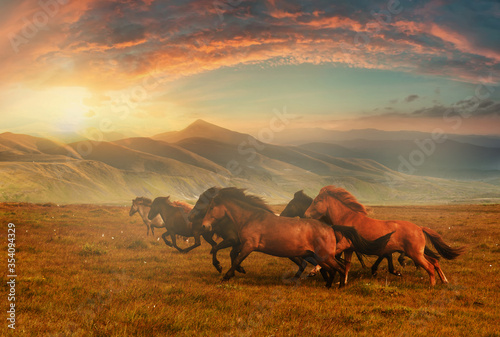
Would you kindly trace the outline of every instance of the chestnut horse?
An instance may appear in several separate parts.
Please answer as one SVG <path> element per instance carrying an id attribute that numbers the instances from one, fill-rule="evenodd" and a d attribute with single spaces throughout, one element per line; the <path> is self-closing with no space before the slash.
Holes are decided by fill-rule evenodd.
<path id="1" fill-rule="evenodd" d="M 354 229 L 343 226 L 335 226 L 331 227 L 317 220 L 296 218 L 280 217 L 274 214 L 264 202 L 258 197 L 245 194 L 242 189 L 232 188 L 222 188 L 213 199 L 203 220 L 202 226 L 211 231 L 213 223 L 225 217 L 229 217 L 237 230 L 241 243 L 241 250 L 232 263 L 231 267 L 222 279 L 227 280 L 233 277 L 236 267 L 253 251 L 259 251 L 270 255 L 282 257 L 303 257 L 313 256 L 329 275 L 326 286 L 331 287 L 336 270 L 341 274 L 340 283 L 341 287 L 345 285 L 345 267 L 341 261 L 337 260 L 335 256 L 339 253 L 336 246 L 336 238 L 334 230 L 338 231 L 351 240 L 359 251 L 376 248 L 381 251 L 390 238 L 391 233 L 374 242 L 369 242 L 361 238 Z"/>
<path id="2" fill-rule="evenodd" d="M 280 216 L 293 217 L 297 216 L 303 218 L 305 217 L 305 213 L 308 208 L 312 203 L 313 199 L 304 193 L 303 190 L 300 190 L 295 193 L 293 198 L 287 205 L 281 213 Z M 312 259 L 306 259 L 307 261 L 315 266 L 308 274 L 309 277 L 314 277 L 321 270 L 321 266 L 320 266 Z M 366 268 L 361 254 L 357 252 L 355 253 L 363 268 Z M 337 238 L 337 245 L 343 238 Z M 321 220 L 325 222 L 324 219 L 319 219 Z"/>
<path id="3" fill-rule="evenodd" d="M 431 287 L 435 285 L 435 269 L 443 283 L 449 283 L 438 262 L 438 256 L 429 249 L 426 249 L 426 237 L 429 239 L 440 255 L 447 259 L 454 259 L 465 251 L 465 247 L 452 248 L 445 243 L 439 234 L 430 228 L 422 227 L 407 221 L 386 221 L 369 218 L 364 206 L 359 203 L 354 196 L 344 189 L 333 186 L 327 186 L 322 188 L 320 192 L 306 212 L 305 216 L 318 219 L 326 216 L 332 224 L 350 226 L 356 229 L 361 236 L 368 240 L 372 239 L 389 232 L 394 232 L 385 248 L 377 255 L 387 257 L 394 252 L 403 252 L 418 265 L 423 267 L 429 274 Z M 351 257 L 346 257 L 347 261 Z"/>
<path id="4" fill-rule="evenodd" d="M 200 235 L 204 237 L 204 238 L 212 247 L 216 245 L 216 242 L 212 239 L 213 233 L 194 231 L 191 222 L 188 221 L 187 217 L 192 208 L 187 204 L 178 201 L 174 202 L 170 202 L 169 197 L 158 197 L 151 203 L 151 208 L 148 214 L 148 219 L 154 219 L 159 213 L 163 221 L 167 230 L 162 236 L 163 239 L 166 245 L 176 248 L 180 253 L 186 253 L 201 245 Z M 191 246 L 185 249 L 178 247 L 176 241 L 176 235 L 180 235 L 186 237 L 195 237 L 195 243 Z M 166 236 L 170 236 L 172 242 L 167 240 Z"/>
<path id="5" fill-rule="evenodd" d="M 222 272 L 222 267 L 217 259 L 216 255 L 218 251 L 225 248 L 232 247 L 231 254 L 230 252 L 231 262 L 237 256 L 240 250 L 241 243 L 234 225 L 228 217 L 225 217 L 213 223 L 212 228 L 214 233 L 223 238 L 223 240 L 214 247 L 212 249 L 210 253 L 212 254 L 214 267 L 220 272 Z M 192 222 L 193 228 L 202 231 L 202 222 L 205 215 L 212 200 L 221 188 L 213 187 L 203 193 L 188 216 L 188 220 Z M 289 259 L 300 267 L 294 276 L 294 279 L 298 279 L 302 274 L 306 266 L 304 260 L 298 257 L 292 257 Z M 241 273 L 246 273 L 245 269 L 240 265 L 238 265 L 235 270 Z M 328 276 L 326 273 L 322 273 L 323 279 L 327 280 Z M 264 205 L 264 210 L 268 210 L 267 205 Z"/>

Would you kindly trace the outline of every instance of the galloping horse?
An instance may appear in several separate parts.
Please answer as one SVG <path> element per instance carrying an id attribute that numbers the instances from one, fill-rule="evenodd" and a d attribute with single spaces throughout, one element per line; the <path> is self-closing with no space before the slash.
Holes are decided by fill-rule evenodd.
<path id="1" fill-rule="evenodd" d="M 375 242 L 368 242 L 364 240 L 351 228 L 343 226 L 335 226 L 331 227 L 319 221 L 311 219 L 292 218 L 276 216 L 262 200 L 256 196 L 246 195 L 241 189 L 233 188 L 224 188 L 219 191 L 210 204 L 202 224 L 206 229 L 211 230 L 214 222 L 226 216 L 230 218 L 238 233 L 241 243 L 241 250 L 222 280 L 228 280 L 233 277 L 236 267 L 253 251 L 259 251 L 270 255 L 282 257 L 304 257 L 313 256 L 329 275 L 325 286 L 330 287 L 336 270 L 341 274 L 340 286 L 345 286 L 345 268 L 342 262 L 336 259 L 335 255 L 339 253 L 336 246 L 336 238 L 334 230 L 338 231 L 351 240 L 359 251 L 377 248 L 378 250 L 382 249 L 390 238 L 391 233 Z"/>
<path id="2" fill-rule="evenodd" d="M 420 227 L 410 222 L 404 221 L 386 221 L 369 218 L 364 206 L 359 203 L 354 196 L 344 189 L 333 186 L 327 186 L 322 188 L 320 192 L 306 212 L 305 216 L 318 219 L 326 216 L 332 224 L 350 226 L 356 229 L 361 236 L 368 240 L 390 232 L 394 232 L 385 248 L 377 255 L 387 257 L 394 252 L 403 252 L 414 261 L 416 265 L 420 265 L 429 273 L 430 283 L 433 287 L 436 283 L 435 276 L 436 269 L 443 284 L 448 282 L 438 262 L 438 256 L 432 251 L 426 248 L 426 237 L 430 240 L 440 255 L 447 259 L 453 259 L 464 253 L 465 247 L 452 248 L 445 243 L 439 234 L 430 228 Z M 345 260 L 350 261 L 348 255 Z"/>
<path id="3" fill-rule="evenodd" d="M 303 190 L 295 192 L 293 199 L 289 202 L 285 208 L 281 213 L 280 216 L 293 217 L 297 216 L 303 218 L 305 217 L 305 213 L 308 208 L 312 203 L 313 199 L 304 193 Z M 315 266 L 310 272 L 308 276 L 311 277 L 315 276 L 321 269 L 321 266 L 316 263 L 313 259 L 306 259 L 307 261 Z M 366 268 L 361 254 L 357 252 L 355 253 L 363 268 Z M 337 237 L 337 245 L 343 239 Z M 325 219 L 319 219 L 325 222 Z"/>
<path id="4" fill-rule="evenodd" d="M 154 219 L 150 220 L 148 218 L 148 214 L 150 210 L 152 201 L 151 199 L 143 197 L 136 197 L 133 201 L 129 212 L 129 216 L 133 216 L 134 214 L 138 212 L 147 228 L 147 235 L 149 236 L 150 227 L 153 236 L 154 234 L 154 228 L 159 228 L 164 227 L 164 223 L 159 214 Z"/>
<path id="5" fill-rule="evenodd" d="M 188 214 L 192 208 L 187 204 L 178 201 L 174 202 L 170 202 L 169 197 L 158 197 L 152 202 L 148 217 L 150 220 L 154 218 L 159 214 L 163 220 L 167 231 L 163 233 L 162 237 L 166 245 L 175 248 L 182 253 L 186 253 L 201 245 L 200 234 L 213 247 L 217 243 L 212 239 L 213 233 L 202 233 L 199 231 L 193 230 L 192 225 L 187 219 Z M 178 247 L 176 243 L 176 235 L 180 235 L 186 237 L 195 237 L 195 243 L 191 246 L 185 249 Z M 167 240 L 166 236 L 170 236 L 172 242 Z"/>
<path id="6" fill-rule="evenodd" d="M 213 265 L 220 274 L 222 271 L 222 267 L 220 263 L 217 259 L 217 252 L 222 249 L 232 247 L 232 249 L 230 253 L 231 261 L 238 255 L 240 243 L 237 231 L 235 229 L 229 218 L 226 217 L 213 224 L 213 232 L 224 240 L 212 247 L 211 252 L 213 259 Z M 201 231 L 202 227 L 202 222 L 205 215 L 212 200 L 221 188 L 213 187 L 203 192 L 193 208 L 188 215 L 188 219 L 192 224 L 193 229 L 196 230 Z M 243 267 L 238 266 L 236 270 L 241 273 L 246 273 Z"/>

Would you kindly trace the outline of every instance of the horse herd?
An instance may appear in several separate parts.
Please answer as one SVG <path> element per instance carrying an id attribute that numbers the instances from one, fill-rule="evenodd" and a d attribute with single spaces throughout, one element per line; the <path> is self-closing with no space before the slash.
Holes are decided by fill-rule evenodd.
<path id="1" fill-rule="evenodd" d="M 154 201 L 141 197 L 133 200 L 129 215 L 139 212 L 149 230 L 154 234 L 154 228 L 164 227 L 167 231 L 161 236 L 167 245 L 185 253 L 201 245 L 201 236 L 211 245 L 212 263 L 218 272 L 222 273 L 222 267 L 217 258 L 217 251 L 230 247 L 231 266 L 222 279 L 227 281 L 234 276 L 235 272 L 246 273 L 241 264 L 251 252 L 256 251 L 280 257 L 287 257 L 300 267 L 293 278 L 300 278 L 308 262 L 316 266 L 312 273 L 320 272 L 326 282 L 326 287 L 331 287 L 336 271 L 340 276 L 340 288 L 346 284 L 353 252 L 364 266 L 362 255 L 374 255 L 380 257 L 371 268 L 372 274 L 376 274 L 378 266 L 383 259 L 387 259 L 390 273 L 402 275 L 393 268 L 392 253 L 397 252 L 401 253 L 398 261 L 403 267 L 405 255 L 428 272 L 431 286 L 436 284 L 435 271 L 443 283 L 448 283 L 438 261 L 440 255 L 447 259 L 453 259 L 464 253 L 465 247 L 453 248 L 446 244 L 438 233 L 429 228 L 421 227 L 406 221 L 385 221 L 369 218 L 365 208 L 354 196 L 344 189 L 333 186 L 322 187 L 317 197 L 313 199 L 298 191 L 278 217 L 260 197 L 248 194 L 242 189 L 233 187 L 223 188 L 212 187 L 201 194 L 194 207 L 179 201 L 172 201 L 167 197 L 158 197 Z M 177 236 L 194 237 L 195 243 L 184 250 L 177 246 Z M 426 246 L 426 238 L 432 243 L 437 253 Z M 218 243 L 212 239 L 215 234 L 223 240 Z"/>

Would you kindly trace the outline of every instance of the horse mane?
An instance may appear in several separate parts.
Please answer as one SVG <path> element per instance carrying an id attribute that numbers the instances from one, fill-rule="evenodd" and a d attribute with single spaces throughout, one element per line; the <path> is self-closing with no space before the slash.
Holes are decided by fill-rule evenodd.
<path id="1" fill-rule="evenodd" d="M 217 198 L 223 198 L 233 200 L 237 200 L 243 202 L 243 203 L 260 209 L 274 214 L 274 213 L 262 198 L 253 195 L 249 195 L 245 194 L 245 190 L 234 187 L 227 187 L 229 188 L 224 188 L 220 190 L 216 197 Z"/>
<path id="2" fill-rule="evenodd" d="M 319 194 L 325 193 L 335 198 L 345 205 L 345 206 L 354 211 L 360 213 L 367 215 L 367 211 L 365 207 L 357 201 L 357 199 L 350 193 L 346 190 L 342 188 L 336 187 L 331 185 L 322 188 Z"/>
<path id="3" fill-rule="evenodd" d="M 150 207 L 152 203 L 152 200 L 148 198 L 144 197 L 135 197 L 137 198 L 133 201 L 139 202 L 137 203 L 142 204 L 145 206 Z"/>
<path id="4" fill-rule="evenodd" d="M 309 202 L 309 204 L 311 203 L 313 199 L 304 193 L 303 190 L 299 190 L 301 191 L 297 191 L 294 195 L 294 199 L 296 199 L 298 201 Z"/>
<path id="5" fill-rule="evenodd" d="M 185 213 L 189 213 L 192 209 L 192 206 L 184 202 L 180 201 L 174 201 L 170 203 L 173 205 L 173 206 L 182 208 Z"/>

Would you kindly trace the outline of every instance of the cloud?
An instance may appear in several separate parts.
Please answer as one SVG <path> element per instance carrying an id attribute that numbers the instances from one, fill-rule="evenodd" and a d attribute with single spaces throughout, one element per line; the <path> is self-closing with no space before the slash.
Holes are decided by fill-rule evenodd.
<path id="1" fill-rule="evenodd" d="M 409 103 L 413 101 L 414 101 L 419 98 L 419 96 L 415 94 L 412 94 L 408 96 L 403 100 L 408 103 Z"/>
<path id="2" fill-rule="evenodd" d="M 61 6 L 59 12 L 50 19 L 48 28 L 21 46 L 19 56 L 6 47 L 6 55 L 0 56 L 4 77 L 16 81 L 32 81 L 36 73 L 54 85 L 76 83 L 110 90 L 131 85 L 154 69 L 173 79 L 240 64 L 331 64 L 357 68 L 394 70 L 449 78 L 478 84 L 480 75 L 500 72 L 500 25 L 496 18 L 500 6 L 484 1 L 471 3 L 464 0 L 445 4 L 433 1 L 400 4 L 402 11 L 383 17 L 376 13 L 388 13 L 387 1 L 354 1 L 340 4 L 325 0 L 312 2 L 273 0 L 258 2 L 244 1 L 221 3 L 203 0 L 158 2 L 154 1 L 109 1 L 86 0 Z M 30 19 L 41 7 L 11 4 L 8 23 L 0 25 L 0 32 L 22 31 L 23 17 Z M 57 62 L 47 63 L 56 55 L 70 61 L 72 68 L 61 68 Z"/>

